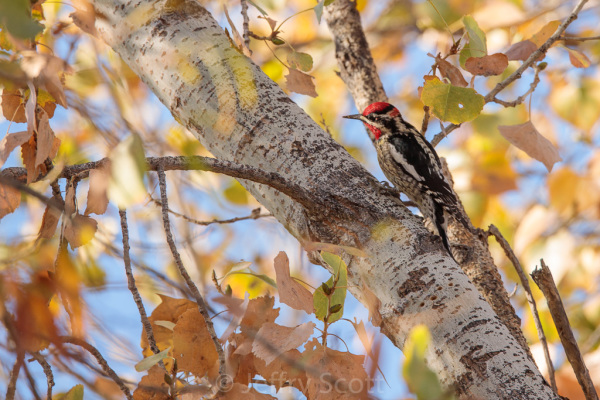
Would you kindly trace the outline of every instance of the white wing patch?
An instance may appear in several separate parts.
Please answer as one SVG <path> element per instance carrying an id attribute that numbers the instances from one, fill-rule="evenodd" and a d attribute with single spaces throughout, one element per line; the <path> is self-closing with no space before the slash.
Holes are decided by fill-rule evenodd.
<path id="1" fill-rule="evenodd" d="M 406 159 L 402 153 L 398 152 L 394 146 L 390 144 L 388 144 L 389 151 L 393 159 L 405 169 L 410 176 L 414 179 L 418 181 L 424 181 L 424 177 L 418 174 L 416 170 L 412 164 L 408 163 Z"/>

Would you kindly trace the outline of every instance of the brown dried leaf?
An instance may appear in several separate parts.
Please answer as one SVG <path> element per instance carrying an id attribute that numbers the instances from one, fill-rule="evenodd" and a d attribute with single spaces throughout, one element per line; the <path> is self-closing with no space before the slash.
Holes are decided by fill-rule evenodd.
<path id="1" fill-rule="evenodd" d="M 30 139 L 31 135 L 26 131 L 21 131 L 7 134 L 0 142 L 0 167 L 5 163 L 8 158 L 10 154 L 15 148 L 24 144 Z"/>
<path id="2" fill-rule="evenodd" d="M 189 372 L 198 377 L 202 377 L 218 361 L 218 355 L 203 317 L 197 307 L 185 311 L 179 318 L 173 330 L 173 355 L 177 362 L 178 370 Z"/>
<path id="3" fill-rule="evenodd" d="M 278 22 L 268 17 L 262 16 L 259 15 L 258 18 L 264 19 L 268 22 L 272 32 L 273 31 L 274 31 L 276 27 L 277 23 Z"/>
<path id="4" fill-rule="evenodd" d="M 244 355 L 237 353 L 238 346 L 250 340 L 245 336 L 241 334 L 232 334 L 229 340 L 229 345 L 227 351 L 228 356 L 227 363 L 228 368 L 235 382 L 244 384 L 248 384 L 257 372 L 255 368 L 255 357 L 251 352 Z"/>
<path id="5" fill-rule="evenodd" d="M 56 138 L 50 126 L 48 117 L 46 113 L 42 111 L 42 115 L 39 121 L 38 125 L 37 134 L 38 132 L 37 141 L 37 146 L 35 162 L 36 167 L 42 164 L 44 164 L 46 159 L 50 157 L 53 151 L 55 143 Z"/>
<path id="6" fill-rule="evenodd" d="M 580 52 L 577 50 L 565 47 L 568 51 L 569 55 L 569 59 L 572 65 L 577 68 L 587 68 L 591 65 L 591 61 L 589 59 L 584 53 Z"/>
<path id="7" fill-rule="evenodd" d="M 287 383 L 285 382 L 289 382 L 295 387 L 306 395 L 307 380 L 306 373 L 295 365 L 302 363 L 302 354 L 295 348 L 284 353 L 268 365 L 262 359 L 254 358 L 254 365 L 257 373 L 267 380 L 269 383 L 275 387 L 277 391 Z"/>
<path id="8" fill-rule="evenodd" d="M 55 232 L 60 218 L 62 214 L 60 210 L 64 205 L 63 201 L 60 195 L 54 195 L 50 200 L 50 204 L 47 205 L 45 211 L 43 215 L 42 221 L 38 235 L 38 238 L 48 239 L 52 238 Z M 53 207 L 54 204 L 57 207 Z"/>
<path id="9" fill-rule="evenodd" d="M 75 25 L 85 32 L 93 36 L 97 36 L 97 32 L 95 28 L 95 12 L 93 6 L 86 0 L 78 0 L 76 6 L 76 11 L 69 15 L 72 19 Z"/>
<path id="10" fill-rule="evenodd" d="M 308 390 L 307 398 L 311 399 L 328 400 L 344 399 L 344 400 L 368 398 L 368 391 L 372 384 L 363 366 L 364 360 L 364 356 L 354 355 L 348 352 L 342 352 L 324 347 L 315 339 L 314 339 L 306 345 L 303 359 L 307 365 L 318 365 L 320 376 L 316 376 L 310 371 L 306 371 L 309 378 L 307 392 Z M 323 377 L 328 377 L 332 380 L 327 379 Z"/>
<path id="11" fill-rule="evenodd" d="M 133 396 L 134 400 L 168 400 L 172 398 L 169 394 L 169 386 L 165 381 L 165 372 L 159 365 L 155 365 L 149 369 L 148 374 L 143 377 L 138 385 L 137 389 L 134 391 Z"/>
<path id="12" fill-rule="evenodd" d="M 522 124 L 510 126 L 498 126 L 500 133 L 512 144 L 522 150 L 530 156 L 542 162 L 550 172 L 554 164 L 562 160 L 557 150 L 552 143 L 538 132 L 532 123 L 529 121 Z"/>
<path id="13" fill-rule="evenodd" d="M 270 296 L 262 296 L 251 300 L 250 301 L 244 317 L 241 322 L 241 330 L 244 334 L 248 333 L 253 334 L 261 328 L 263 324 L 275 321 L 279 314 L 279 308 L 273 309 L 274 302 L 274 298 Z"/>
<path id="14" fill-rule="evenodd" d="M 486 76 L 500 75 L 508 66 L 508 58 L 505 54 L 497 53 L 496 54 L 488 55 L 481 57 L 471 57 L 466 60 L 465 65 L 466 70 L 474 75 Z"/>
<path id="15" fill-rule="evenodd" d="M 281 302 L 297 310 L 303 310 L 310 315 L 313 311 L 313 297 L 310 291 L 303 286 L 298 282 L 291 278 L 289 267 L 289 260 L 285 252 L 280 252 L 276 257 L 274 261 L 274 266 L 276 274 L 276 280 Z"/>
<path id="16" fill-rule="evenodd" d="M 369 310 L 369 319 L 374 326 L 380 326 L 382 321 L 382 317 L 379 310 L 381 303 L 377 297 L 367 286 L 363 284 L 362 288 L 363 298 L 363 302 Z"/>
<path id="17" fill-rule="evenodd" d="M 23 123 L 26 122 L 25 113 L 25 108 L 23 102 L 23 97 L 19 90 L 8 90 L 5 88 L 2 92 L 2 111 L 3 115 L 7 120 L 19 123 Z"/>
<path id="18" fill-rule="evenodd" d="M 94 213 L 98 215 L 102 215 L 106 212 L 109 201 L 107 193 L 110 176 L 110 166 L 106 165 L 101 168 L 90 170 L 89 179 L 89 188 L 87 198 L 87 206 L 84 215 L 88 215 Z"/>
<path id="19" fill-rule="evenodd" d="M 64 88 L 61 79 L 65 72 L 69 72 L 70 68 L 66 62 L 60 58 L 52 55 L 38 53 L 31 51 L 22 52 L 23 56 L 21 64 L 22 69 L 31 79 L 35 79 L 38 86 L 44 88 L 56 101 L 59 104 L 67 109 L 66 98 L 64 92 Z"/>
<path id="20" fill-rule="evenodd" d="M 230 389 L 225 392 L 219 399 L 224 400 L 237 400 L 241 399 L 248 400 L 277 400 L 276 398 L 267 394 L 260 393 L 254 389 L 242 384 L 238 383 L 233 383 Z"/>
<path id="21" fill-rule="evenodd" d="M 505 53 L 509 61 L 513 61 L 518 60 L 523 61 L 527 60 L 530 55 L 539 48 L 533 43 L 529 40 L 523 40 L 525 41 L 518 42 L 512 45 Z M 544 55 L 541 55 L 538 61 L 543 59 Z"/>
<path id="22" fill-rule="evenodd" d="M 71 216 L 77 212 L 76 197 L 76 190 L 74 185 L 72 184 L 68 184 L 66 191 L 65 198 L 65 206 L 64 211 L 67 216 Z"/>
<path id="23" fill-rule="evenodd" d="M 86 244 L 93 239 L 97 230 L 97 221 L 92 218 L 78 214 L 66 221 L 64 232 L 65 239 L 68 241 L 72 249 L 79 247 Z"/>
<path id="24" fill-rule="evenodd" d="M 250 58 L 251 55 L 251 51 L 247 48 L 243 39 L 239 32 L 236 28 L 235 25 L 231 19 L 229 15 L 228 10 L 226 6 L 224 6 L 224 13 L 232 30 L 232 33 L 236 44 L 238 48 L 238 49 L 242 50 L 243 54 Z"/>
<path id="25" fill-rule="evenodd" d="M 259 358 L 263 359 L 268 366 L 269 364 L 283 353 L 296 348 L 307 341 L 309 337 L 313 334 L 316 325 L 312 322 L 308 322 L 295 327 L 289 327 L 283 326 L 273 323 L 265 323 L 258 332 L 252 346 L 252 352 Z"/>
<path id="26" fill-rule="evenodd" d="M 288 90 L 301 94 L 307 95 L 312 97 L 316 97 L 318 96 L 313 80 L 315 78 L 298 70 L 293 68 L 289 68 L 289 74 L 285 75 L 286 81 L 286 85 Z"/>
<path id="27" fill-rule="evenodd" d="M 19 190 L 9 186 L 0 184 L 0 219 L 9 214 L 15 211 L 20 204 L 21 198 L 21 194 Z"/>
<path id="28" fill-rule="evenodd" d="M 464 78 L 459 68 L 453 65 L 449 62 L 443 59 L 438 55 L 435 59 L 440 72 L 443 77 L 449 79 L 451 84 L 455 86 L 468 87 L 468 82 Z"/>
<path id="29" fill-rule="evenodd" d="M 37 176 L 37 169 L 35 163 L 36 145 L 36 141 L 34 136 L 30 134 L 29 140 L 21 145 L 21 155 L 22 161 L 27 171 L 27 183 L 31 183 Z"/>

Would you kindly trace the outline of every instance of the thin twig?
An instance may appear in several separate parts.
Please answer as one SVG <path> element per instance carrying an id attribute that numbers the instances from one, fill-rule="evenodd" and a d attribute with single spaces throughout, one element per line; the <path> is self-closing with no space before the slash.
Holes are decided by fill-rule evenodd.
<path id="1" fill-rule="evenodd" d="M 141 297 L 137 288 L 131 265 L 128 227 L 126 211 L 124 210 L 119 210 L 121 225 L 123 240 L 122 238 L 123 246 L 123 258 L 128 284 L 128 288 L 131 292 L 138 309 L 143 327 L 151 350 L 156 354 L 160 352 L 153 334 L 152 326 L 149 320 L 142 301 Z"/>
<path id="2" fill-rule="evenodd" d="M 250 43 L 249 32 L 249 22 L 248 9 L 248 5 L 246 0 L 240 0 L 241 6 L 241 12 L 243 19 L 243 34 L 242 32 L 244 43 L 245 43 L 245 47 L 249 50 Z"/>
<path id="3" fill-rule="evenodd" d="M 585 4 L 589 0 L 580 0 L 566 20 L 560 25 L 552 36 L 527 58 L 519 68 L 508 77 L 494 87 L 484 98 L 486 104 L 494 100 L 497 94 L 517 79 L 520 79 L 524 71 L 528 68 L 557 41 L 561 40 L 561 36 L 567 28 L 577 17 L 577 16 Z M 432 145 L 435 146 L 452 131 L 459 127 L 459 125 L 452 124 L 444 130 L 446 132 L 441 132 L 435 136 L 431 142 Z"/>
<path id="4" fill-rule="evenodd" d="M 216 333 L 205 302 L 197 287 L 192 280 L 184 266 L 174 241 L 171 229 L 168 211 L 168 200 L 165 173 L 160 163 L 157 167 L 157 171 L 161 198 L 163 223 L 167 241 L 176 265 L 181 275 L 185 281 L 193 296 L 205 321 L 206 325 L 216 349 L 219 360 L 219 369 L 218 392 L 220 393 L 227 383 L 227 374 L 225 360 L 225 355 L 223 349 Z"/>
<path id="5" fill-rule="evenodd" d="M 47 400 L 52 400 L 52 389 L 55 384 L 54 380 L 54 376 L 50 365 L 47 361 L 44 356 L 42 356 L 39 352 L 35 352 L 31 354 L 33 358 L 40 364 L 46 376 L 47 382 Z"/>
<path id="6" fill-rule="evenodd" d="M 536 268 L 531 275 L 534 281 L 542 291 L 547 301 L 548 307 L 557 330 L 568 360 L 573 368 L 574 372 L 587 400 L 598 400 L 598 396 L 578 346 L 571 327 L 559 293 L 554 281 L 550 270 L 541 258 L 541 268 Z"/>
<path id="7" fill-rule="evenodd" d="M 37 400 L 42 400 L 38 392 L 37 391 L 36 383 L 30 371 L 27 363 L 23 363 L 23 370 L 29 384 L 30 390 L 32 393 L 34 399 Z"/>
<path id="8" fill-rule="evenodd" d="M 498 98 L 494 96 L 490 101 L 499 104 L 503 105 L 505 107 L 515 107 L 523 102 L 527 97 L 529 95 L 534 92 L 536 88 L 540 82 L 539 74 L 542 69 L 540 68 L 535 68 L 535 75 L 533 80 L 528 90 L 522 95 L 513 101 L 505 101 Z"/>
<path id="9" fill-rule="evenodd" d="M 81 347 L 87 351 L 96 358 L 96 360 L 101 367 L 104 373 L 114 381 L 125 395 L 128 400 L 133 400 L 133 397 L 129 389 L 121 379 L 116 373 L 108 364 L 100 352 L 93 346 L 87 342 L 83 340 L 76 337 L 70 336 L 60 336 L 59 339 L 63 342 L 72 344 Z"/>
<path id="10" fill-rule="evenodd" d="M 202 221 L 192 218 L 184 214 L 174 211 L 169 208 L 168 212 L 189 222 L 199 225 L 204 226 L 208 226 L 214 224 L 227 224 L 245 220 L 262 218 L 265 217 L 272 217 L 273 215 L 269 213 L 263 214 L 260 213 L 260 207 L 253 210 L 250 215 L 243 217 L 236 217 L 229 219 L 222 220 Z M 158 206 L 161 207 L 162 203 L 158 200 L 151 198 L 151 201 Z"/>
<path id="11" fill-rule="evenodd" d="M 6 400 L 13 400 L 16 392 L 16 387 L 17 381 L 22 364 L 23 365 L 25 353 L 21 350 L 17 350 L 17 357 L 10 374 L 10 378 L 9 383 L 7 387 Z"/>
<path id="12" fill-rule="evenodd" d="M 600 40 L 600 36 L 583 37 L 569 36 L 561 36 L 559 39 L 559 40 L 564 41 L 583 41 Z"/>
<path id="13" fill-rule="evenodd" d="M 488 229 L 489 234 L 493 235 L 504 251 L 506 255 L 512 263 L 518 275 L 525 292 L 526 298 L 530 306 L 538 336 L 543 349 L 551 385 L 555 393 L 557 393 L 557 388 L 555 376 L 555 371 L 551 359 L 546 338 L 539 316 L 536 303 L 531 290 L 528 279 L 519 261 L 508 242 L 503 236 L 497 227 L 491 224 Z"/>

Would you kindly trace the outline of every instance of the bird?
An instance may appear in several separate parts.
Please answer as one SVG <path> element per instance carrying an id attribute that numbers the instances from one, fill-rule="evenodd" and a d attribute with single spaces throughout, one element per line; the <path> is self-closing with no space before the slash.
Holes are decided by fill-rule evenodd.
<path id="1" fill-rule="evenodd" d="M 441 237 L 444 247 L 453 258 L 447 232 L 448 221 L 450 214 L 470 231 L 469 223 L 461 211 L 458 197 L 443 173 L 441 161 L 434 148 L 414 126 L 405 121 L 397 108 L 386 102 L 375 102 L 366 107 L 361 114 L 347 115 L 342 118 L 361 120 L 376 139 L 375 143 L 379 164 L 387 179 L 399 190 L 415 203 L 425 218 L 429 218 L 432 222 L 436 234 Z"/>

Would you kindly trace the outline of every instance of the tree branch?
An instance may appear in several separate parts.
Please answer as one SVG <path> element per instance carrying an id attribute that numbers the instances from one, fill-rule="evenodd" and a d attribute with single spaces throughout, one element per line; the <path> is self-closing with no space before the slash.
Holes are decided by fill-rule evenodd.
<path id="1" fill-rule="evenodd" d="M 539 316 L 536 303 L 531 290 L 528 279 L 519 261 L 508 242 L 503 236 L 497 227 L 491 224 L 488 229 L 489 234 L 493 235 L 504 251 L 506 255 L 512 263 L 518 275 L 525 292 L 526 298 L 530 306 L 532 313 L 539 340 L 542 345 L 551 384 L 554 391 L 558 394 L 555 376 L 555 371 L 551 359 L 546 338 Z"/>
<path id="2" fill-rule="evenodd" d="M 219 379 L 217 383 L 218 394 L 226 387 L 227 369 L 226 371 L 225 355 L 221 344 L 215 331 L 213 323 L 204 300 L 197 287 L 189 275 L 184 266 L 177 248 L 173 239 L 168 212 L 168 201 L 165 174 L 161 164 L 158 164 L 157 169 L 161 199 L 163 223 L 167 241 L 176 265 L 181 275 L 185 281 L 193 296 L 205 321 L 209 333 L 215 346 L 219 360 Z"/>
<path id="3" fill-rule="evenodd" d="M 101 367 L 105 374 L 113 380 L 117 384 L 128 400 L 133 400 L 133 397 L 129 389 L 122 380 L 116 373 L 108 364 L 100 352 L 94 346 L 83 340 L 76 337 L 70 336 L 60 336 L 59 339 L 63 342 L 72 344 L 81 347 L 87 351 L 94 356 L 96 360 Z"/>
<path id="4" fill-rule="evenodd" d="M 157 171 L 159 167 L 166 171 L 180 170 L 184 171 L 197 170 L 219 173 L 238 179 L 245 179 L 269 186 L 285 194 L 306 207 L 314 207 L 316 203 L 320 203 L 316 197 L 306 190 L 302 186 L 287 180 L 278 173 L 265 171 L 254 167 L 209 157 L 195 156 L 167 156 L 163 157 L 146 157 L 148 171 Z M 26 169 L 21 167 L 11 167 L 3 170 L 0 174 L 0 183 L 7 184 L 40 199 L 43 203 L 50 204 L 50 199 L 36 192 L 21 182 L 26 178 Z M 76 176 L 80 179 L 88 178 L 90 170 L 104 167 L 110 162 L 107 157 L 101 160 L 64 167 L 58 178 L 69 179 Z"/>
<path id="5" fill-rule="evenodd" d="M 52 400 L 52 390 L 54 385 L 55 385 L 53 372 L 51 366 L 47 361 L 44 356 L 37 352 L 32 353 L 32 357 L 41 365 L 47 380 L 47 400 Z"/>
<path id="6" fill-rule="evenodd" d="M 153 334 L 152 326 L 149 320 L 135 281 L 131 266 L 129 238 L 126 210 L 119 210 L 122 234 L 123 252 L 123 258 L 128 285 L 128 289 L 129 289 L 137 306 L 143 328 L 144 328 L 150 349 L 156 354 L 160 352 Z M 161 366 L 164 367 L 164 365 L 161 360 Z"/>
<path id="7" fill-rule="evenodd" d="M 546 299 L 553 320 L 559 334 L 560 339 L 568 359 L 575 373 L 577 379 L 584 392 L 586 400 L 598 400 L 598 396 L 578 346 L 571 327 L 559 293 L 554 281 L 550 270 L 541 258 L 541 268 L 536 268 L 531 275 L 534 281 L 542 291 Z"/>

